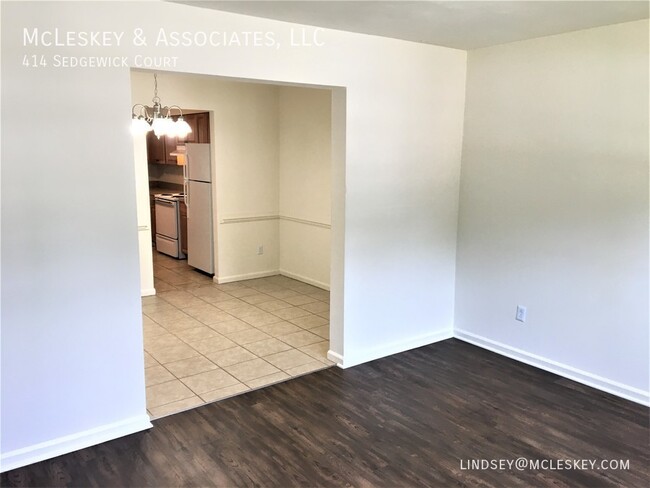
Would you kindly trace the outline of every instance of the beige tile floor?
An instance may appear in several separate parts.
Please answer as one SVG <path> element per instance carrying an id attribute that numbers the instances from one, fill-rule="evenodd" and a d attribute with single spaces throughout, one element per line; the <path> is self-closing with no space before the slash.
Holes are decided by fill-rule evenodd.
<path id="1" fill-rule="evenodd" d="M 154 276 L 157 295 L 142 298 L 145 356 L 145 375 L 148 413 L 153 418 L 157 418 L 332 366 L 326 356 L 329 346 L 329 292 L 283 276 L 276 276 L 220 285 L 215 284 L 211 278 L 192 269 L 184 259 L 180 261 L 154 251 Z"/>

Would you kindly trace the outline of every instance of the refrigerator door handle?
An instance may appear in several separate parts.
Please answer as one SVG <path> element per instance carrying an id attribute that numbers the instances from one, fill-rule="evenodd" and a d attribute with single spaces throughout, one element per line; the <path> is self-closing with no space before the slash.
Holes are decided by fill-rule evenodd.
<path id="1" fill-rule="evenodd" d="M 184 199 L 186 207 L 187 215 L 188 219 L 189 218 L 190 212 L 190 186 L 186 179 L 185 186 L 185 194 Z"/>
<path id="2" fill-rule="evenodd" d="M 184 187 L 183 191 L 184 195 L 184 202 L 187 207 L 188 205 L 188 194 L 189 188 L 188 184 L 187 167 L 187 161 L 186 163 L 183 167 L 183 183 Z"/>

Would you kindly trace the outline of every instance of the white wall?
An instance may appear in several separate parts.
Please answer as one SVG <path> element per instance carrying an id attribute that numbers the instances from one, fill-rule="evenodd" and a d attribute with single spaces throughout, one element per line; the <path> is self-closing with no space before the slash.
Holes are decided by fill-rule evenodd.
<path id="1" fill-rule="evenodd" d="M 12 113 L 11 124 L 2 123 L 2 261 L 1 386 L 1 469 L 7 469 L 150 427 L 146 416 L 134 168 L 128 120 L 122 114 L 130 110 L 129 70 L 114 71 L 110 75 L 98 70 L 71 71 L 51 69 L 31 70 L 21 66 L 19 23 L 30 22 L 30 17 L 13 17 L 11 6 L 2 5 L 2 117 Z M 98 89 L 108 90 L 110 103 L 98 103 Z M 27 8 L 34 17 L 54 15 L 52 11 Z"/>
<path id="2" fill-rule="evenodd" d="M 469 52 L 466 112 L 462 167 L 456 291 L 456 335 L 639 401 L 648 401 L 648 22 L 640 21 L 498 46 Z M 528 307 L 528 320 L 524 325 L 514 320 L 517 303 Z"/>
<path id="3" fill-rule="evenodd" d="M 329 288 L 330 278 L 331 171 L 331 90 L 294 87 L 280 87 L 278 96 L 279 156 L 280 269 L 282 273 L 325 288 Z"/>
<path id="4" fill-rule="evenodd" d="M 126 34 L 120 47 L 38 47 L 31 50 L 44 55 L 126 55 L 132 64 L 136 55 L 178 56 L 174 71 L 340 87 L 346 90 L 344 98 L 336 91 L 336 145 L 332 162 L 333 190 L 338 199 L 332 217 L 332 241 L 344 247 L 332 249 L 332 274 L 339 287 L 332 295 L 331 347 L 345 365 L 352 365 L 449 336 L 453 320 L 455 245 L 466 53 L 456 50 L 331 30 L 319 31 L 320 47 L 298 47 L 290 45 L 291 24 L 162 2 L 122 3 L 118 9 L 110 3 L 2 3 L 2 111 L 11 114 L 11 124 L 2 125 L 2 448 L 2 469 L 71 449 L 68 435 L 82 443 L 97 443 L 96 431 L 118 436 L 116 425 L 145 416 L 144 382 L 139 297 L 138 256 L 132 138 L 129 132 L 131 98 L 128 68 L 56 68 L 52 62 L 45 68 L 28 69 L 21 64 L 26 51 L 21 30 L 26 26 L 60 31 L 121 30 Z M 272 31 L 280 43 L 271 47 L 211 47 L 171 48 L 154 45 L 157 31 L 164 26 L 195 31 Z M 144 28 L 147 46 L 133 44 L 133 31 Z M 161 95 L 189 108 L 197 108 L 165 92 L 161 83 Z M 75 151 L 69 151 L 71 133 L 77 142 Z M 313 36 L 315 28 L 305 27 L 307 37 Z M 137 422 L 120 433 L 142 427 Z M 344 121 L 340 102 L 347 103 Z M 345 150 L 340 143 L 344 124 Z"/>
<path id="5" fill-rule="evenodd" d="M 143 134 L 133 137 L 134 161 L 138 238 L 140 277 L 140 287 L 142 296 L 150 296 L 155 295 L 152 250 L 152 227 L 150 207 L 149 180 L 147 157 L 146 135 Z"/>

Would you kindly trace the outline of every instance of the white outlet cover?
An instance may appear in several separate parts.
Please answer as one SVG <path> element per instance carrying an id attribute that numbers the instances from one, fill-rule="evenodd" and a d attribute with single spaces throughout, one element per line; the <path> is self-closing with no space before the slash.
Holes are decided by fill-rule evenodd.
<path id="1" fill-rule="evenodd" d="M 515 317 L 517 321 L 524 322 L 526 321 L 527 311 L 526 307 L 518 305 L 517 308 L 516 313 L 516 317 Z"/>

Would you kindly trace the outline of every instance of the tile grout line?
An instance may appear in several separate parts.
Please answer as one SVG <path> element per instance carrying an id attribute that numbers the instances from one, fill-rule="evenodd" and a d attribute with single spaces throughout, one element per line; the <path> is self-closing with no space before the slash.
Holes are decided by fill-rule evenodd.
<path id="1" fill-rule="evenodd" d="M 252 293 L 243 296 L 237 297 L 227 292 L 231 289 L 227 288 L 225 292 L 222 288 L 215 287 L 217 291 L 232 298 L 221 301 L 237 300 L 242 302 L 242 307 L 231 308 L 230 311 L 251 307 L 256 308 L 260 314 L 270 314 L 280 319 L 277 323 L 285 322 L 301 330 L 297 332 L 291 333 L 284 335 L 297 334 L 303 331 L 318 337 L 318 341 L 302 346 L 294 346 L 282 340 L 280 336 L 275 336 L 265 331 L 262 327 L 267 326 L 273 326 L 275 322 L 259 325 L 255 325 L 245 320 L 246 317 L 238 317 L 232 314 L 227 310 L 219 307 L 217 302 L 209 302 L 202 297 L 195 294 L 192 290 L 206 286 L 210 286 L 209 282 L 202 286 L 200 281 L 191 281 L 197 285 L 187 289 L 181 289 L 170 283 L 165 283 L 174 289 L 164 291 L 163 293 L 178 291 L 185 293 L 199 300 L 204 303 L 197 306 L 211 305 L 220 312 L 227 314 L 233 318 L 220 321 L 209 325 L 186 312 L 184 310 L 193 306 L 183 308 L 168 301 L 162 296 L 157 297 L 168 305 L 170 310 L 178 310 L 189 319 L 196 321 L 199 325 L 176 331 L 169 329 L 164 325 L 158 322 L 146 312 L 142 311 L 144 315 L 155 324 L 163 329 L 165 333 L 171 335 L 185 345 L 190 347 L 197 355 L 187 358 L 163 363 L 157 360 L 149 351 L 145 350 L 153 359 L 160 366 L 171 375 L 173 379 L 156 384 L 158 385 L 174 381 L 178 381 L 186 387 L 193 395 L 189 397 L 155 406 L 150 408 L 159 408 L 176 402 L 190 399 L 195 397 L 202 401 L 201 405 L 212 402 L 207 402 L 194 390 L 182 380 L 207 372 L 220 370 L 227 374 L 237 381 L 237 384 L 214 389 L 203 393 L 205 395 L 209 393 L 233 386 L 241 385 L 247 388 L 242 393 L 253 389 L 246 383 L 230 373 L 223 367 L 215 363 L 211 360 L 203 353 L 197 350 L 192 344 L 206 339 L 190 342 L 177 335 L 177 332 L 203 327 L 209 328 L 220 337 L 232 341 L 235 346 L 213 351 L 216 353 L 238 347 L 243 349 L 254 356 L 254 359 L 239 362 L 227 366 L 232 366 L 257 359 L 261 359 L 266 364 L 276 369 L 277 372 L 251 379 L 250 381 L 258 380 L 270 376 L 278 374 L 280 372 L 288 376 L 276 382 L 258 386 L 255 389 L 261 388 L 269 385 L 295 378 L 300 376 L 331 367 L 332 365 L 324 362 L 299 348 L 323 342 L 329 342 L 329 339 L 321 336 L 310 331 L 315 328 L 330 324 L 328 323 L 308 329 L 276 314 L 271 311 L 262 309 L 257 305 L 271 301 L 279 301 L 288 305 L 285 309 L 292 308 L 297 308 L 303 310 L 309 314 L 304 317 L 311 316 L 318 316 L 317 314 L 305 309 L 300 305 L 294 305 L 279 298 L 253 287 L 248 286 L 242 283 L 233 290 L 245 289 L 249 289 Z M 249 344 L 253 344 L 260 341 L 256 341 L 246 344 L 242 344 L 222 333 L 212 328 L 211 325 L 218 326 L 219 323 L 237 319 L 252 328 L 243 330 L 255 330 L 264 333 L 270 338 L 261 340 L 275 340 L 287 346 L 289 349 L 282 351 L 261 356 L 246 347 Z M 200 357 L 216 368 L 183 377 L 178 376 L 168 369 L 165 364 L 187 360 Z M 291 351 L 298 351 L 309 358 L 307 362 L 287 368 L 280 368 L 264 358 L 271 355 Z M 313 362 L 323 365 L 322 367 L 294 375 L 288 373 L 288 370 L 297 368 Z M 246 302 L 245 297 L 254 295 L 266 295 L 269 299 L 261 302 L 253 303 Z M 330 303 L 315 297 L 310 297 L 313 301 L 301 305 L 308 305 L 314 303 Z M 307 294 L 296 291 L 278 284 L 276 286 L 293 291 L 299 295 L 309 296 Z M 160 265 L 170 271 L 174 270 Z M 214 401 L 218 401 L 229 397 L 225 397 Z M 157 312 L 160 310 L 154 310 L 149 313 Z M 235 334 L 240 331 L 236 331 L 231 334 Z M 177 274 L 182 277 L 181 273 L 175 273 Z"/>

